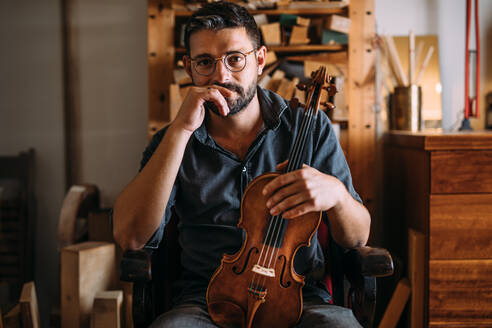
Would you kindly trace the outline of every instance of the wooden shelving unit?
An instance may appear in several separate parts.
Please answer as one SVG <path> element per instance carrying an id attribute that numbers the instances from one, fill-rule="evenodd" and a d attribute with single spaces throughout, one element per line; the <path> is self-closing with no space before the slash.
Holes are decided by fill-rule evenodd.
<path id="1" fill-rule="evenodd" d="M 349 6 L 338 8 L 314 8 L 298 9 L 254 10 L 251 14 L 265 14 L 269 16 L 278 16 L 283 13 L 318 18 L 336 14 L 347 16 L 351 19 L 351 29 L 349 35 L 349 45 L 321 45 L 313 44 L 298 46 L 271 46 L 267 48 L 273 51 L 279 56 L 309 53 L 340 52 L 347 52 L 348 62 L 348 75 L 345 80 L 345 90 L 349 111 L 349 116 L 347 126 L 347 142 L 345 150 L 351 169 L 355 186 L 368 208 L 372 213 L 374 205 L 375 138 L 375 117 L 374 104 L 375 100 L 374 83 L 370 77 L 372 66 L 374 62 L 374 51 L 371 43 L 375 33 L 374 0 L 351 0 Z M 175 32 L 176 22 L 183 22 L 192 13 L 188 11 L 176 11 L 166 7 L 167 1 L 161 0 L 148 0 L 148 38 L 149 100 L 149 135 L 152 135 L 168 122 L 170 118 L 170 99 L 169 86 L 173 79 L 173 68 L 177 55 L 184 55 L 185 49 L 176 46 L 175 39 L 179 33 Z"/>

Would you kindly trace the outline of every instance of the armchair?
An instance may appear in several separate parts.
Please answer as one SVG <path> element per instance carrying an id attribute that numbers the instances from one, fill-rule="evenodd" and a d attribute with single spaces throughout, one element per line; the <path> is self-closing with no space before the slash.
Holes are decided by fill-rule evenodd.
<path id="1" fill-rule="evenodd" d="M 393 261 L 388 251 L 381 248 L 363 247 L 349 250 L 343 249 L 330 239 L 328 228 L 322 221 L 318 230 L 318 239 L 331 260 L 328 264 L 331 280 L 334 304 L 351 308 L 355 316 L 363 327 L 372 327 L 376 300 L 376 277 L 390 276 L 393 272 Z M 180 274 L 180 250 L 177 239 L 177 220 L 174 215 L 166 227 L 163 240 L 157 250 L 129 250 L 124 253 L 120 265 L 120 280 L 133 282 L 133 303 L 132 307 L 134 327 L 144 327 L 148 327 L 155 317 L 169 309 L 171 297 L 171 284 Z M 345 288 L 344 278 L 349 282 L 350 288 Z M 166 270 L 164 275 L 164 268 L 173 268 L 173 270 Z M 325 280 L 330 282 L 330 276 Z"/>

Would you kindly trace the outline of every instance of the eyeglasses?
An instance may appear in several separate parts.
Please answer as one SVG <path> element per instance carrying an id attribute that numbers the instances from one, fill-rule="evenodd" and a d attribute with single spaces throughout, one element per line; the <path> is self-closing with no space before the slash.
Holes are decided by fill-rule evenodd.
<path id="1" fill-rule="evenodd" d="M 216 68 L 216 64 L 218 60 L 222 60 L 227 69 L 232 72 L 240 72 L 245 68 L 246 64 L 246 60 L 247 56 L 255 51 L 254 49 L 246 53 L 244 53 L 237 51 L 231 52 L 224 55 L 220 57 L 214 58 L 210 56 L 201 56 L 197 58 L 191 58 L 192 65 L 195 71 L 199 74 L 204 76 L 208 76 L 214 73 Z"/>

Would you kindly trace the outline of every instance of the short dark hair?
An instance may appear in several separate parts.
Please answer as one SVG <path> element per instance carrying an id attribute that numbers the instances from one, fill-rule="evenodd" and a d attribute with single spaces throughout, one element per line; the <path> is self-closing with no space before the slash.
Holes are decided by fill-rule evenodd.
<path id="1" fill-rule="evenodd" d="M 244 27 L 255 49 L 258 49 L 260 45 L 260 33 L 257 25 L 254 19 L 247 9 L 236 4 L 224 1 L 210 3 L 201 8 L 194 13 L 186 24 L 184 39 L 187 54 L 190 55 L 190 42 L 189 42 L 191 34 L 203 30 L 207 30 L 218 31 L 227 28 L 231 28 Z"/>

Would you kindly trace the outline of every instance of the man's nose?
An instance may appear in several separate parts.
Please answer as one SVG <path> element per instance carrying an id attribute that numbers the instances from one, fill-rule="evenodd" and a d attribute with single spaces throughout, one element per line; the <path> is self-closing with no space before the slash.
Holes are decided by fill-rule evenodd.
<path id="1" fill-rule="evenodd" d="M 223 59 L 219 59 L 221 60 L 217 60 L 214 74 L 213 75 L 214 79 L 218 82 L 223 83 L 230 81 L 230 77 L 231 73 L 230 71 L 226 66 Z"/>

